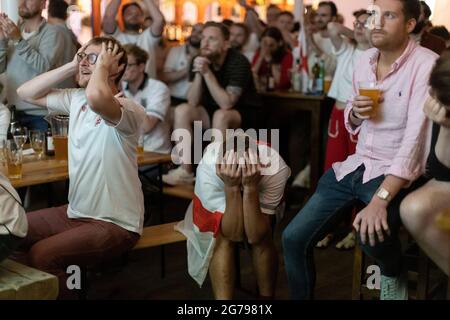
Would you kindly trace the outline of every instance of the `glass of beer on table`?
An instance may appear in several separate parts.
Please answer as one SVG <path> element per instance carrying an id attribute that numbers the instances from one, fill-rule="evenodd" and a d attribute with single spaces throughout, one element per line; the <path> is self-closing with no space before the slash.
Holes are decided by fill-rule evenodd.
<path id="1" fill-rule="evenodd" d="M 369 81 L 361 81 L 363 82 L 358 82 L 359 94 L 361 96 L 369 97 L 373 102 L 372 110 L 368 112 L 362 113 L 363 116 L 370 116 L 371 118 L 375 118 L 378 116 L 379 112 L 379 101 L 381 97 L 381 92 L 380 87 L 378 82 L 374 81 L 373 82 Z"/>
<path id="2" fill-rule="evenodd" d="M 21 179 L 22 177 L 23 150 L 21 146 L 17 144 L 14 140 L 6 140 L 6 145 L 5 149 L 6 155 L 6 160 L 8 172 L 8 177 L 11 179 Z"/>
<path id="3" fill-rule="evenodd" d="M 69 121 L 69 117 L 62 115 L 58 115 L 51 118 L 51 125 L 52 131 L 53 141 L 55 152 L 55 160 L 68 160 L 68 141 Z"/>
<path id="4" fill-rule="evenodd" d="M 139 137 L 138 141 L 137 152 L 139 154 L 143 154 L 144 152 L 144 134 L 142 133 Z"/>

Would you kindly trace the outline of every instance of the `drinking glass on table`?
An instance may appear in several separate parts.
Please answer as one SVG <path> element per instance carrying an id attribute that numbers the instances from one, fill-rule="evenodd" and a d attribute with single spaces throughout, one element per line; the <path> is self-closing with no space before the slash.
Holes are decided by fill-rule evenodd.
<path id="1" fill-rule="evenodd" d="M 23 149 L 13 140 L 7 140 L 6 143 L 6 149 L 5 147 L 6 154 L 6 158 L 8 173 L 8 177 L 11 179 L 19 179 L 22 177 L 22 173 Z"/>
<path id="2" fill-rule="evenodd" d="M 26 127 L 22 126 L 19 124 L 15 124 L 15 125 L 11 127 L 11 133 L 14 139 L 14 140 L 19 147 L 23 149 L 24 144 L 25 144 L 28 139 L 28 131 Z"/>
<path id="3" fill-rule="evenodd" d="M 44 132 L 39 130 L 31 130 L 30 133 L 30 138 L 31 146 L 38 156 L 38 159 L 41 160 L 42 158 L 44 147 L 45 137 L 46 137 Z"/>

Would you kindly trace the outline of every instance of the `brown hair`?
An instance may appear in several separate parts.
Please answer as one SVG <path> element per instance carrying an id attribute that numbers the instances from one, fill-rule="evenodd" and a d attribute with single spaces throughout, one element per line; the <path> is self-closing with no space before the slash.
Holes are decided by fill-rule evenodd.
<path id="1" fill-rule="evenodd" d="M 204 30 L 209 27 L 213 27 L 217 28 L 221 31 L 222 35 L 226 41 L 228 41 L 230 36 L 230 33 L 228 28 L 222 23 L 220 23 L 212 21 L 209 21 L 205 23 L 203 29 Z"/>
<path id="2" fill-rule="evenodd" d="M 430 75 L 429 84 L 438 101 L 447 107 L 450 107 L 450 50 L 447 49 L 437 61 Z"/>
<path id="3" fill-rule="evenodd" d="M 112 37 L 102 36 L 98 36 L 100 37 L 95 37 L 88 41 L 86 48 L 91 45 L 101 45 L 104 43 L 112 42 L 113 45 L 117 45 L 119 48 L 118 53 L 123 52 L 123 54 L 119 61 L 119 66 L 124 65 L 125 65 L 126 68 L 127 62 L 127 54 L 123 47 L 120 43 L 119 41 Z M 119 83 L 125 71 L 125 67 L 120 73 L 115 80 L 116 85 Z"/>
<path id="4" fill-rule="evenodd" d="M 133 44 L 127 44 L 123 46 L 123 47 L 127 54 L 132 56 L 135 57 L 137 65 L 138 64 L 145 64 L 147 61 L 149 57 L 148 53 L 139 47 Z"/>
<path id="5" fill-rule="evenodd" d="M 421 14 L 421 5 L 419 0 L 399 0 L 403 5 L 403 12 L 405 16 L 405 21 L 407 21 L 410 19 L 415 19 L 417 23 Z"/>

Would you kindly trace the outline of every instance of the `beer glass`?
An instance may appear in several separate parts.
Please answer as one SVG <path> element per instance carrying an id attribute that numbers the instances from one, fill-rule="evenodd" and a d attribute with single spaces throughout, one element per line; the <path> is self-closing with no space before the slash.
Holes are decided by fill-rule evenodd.
<path id="1" fill-rule="evenodd" d="M 6 154 L 6 158 L 8 173 L 8 177 L 11 179 L 21 179 L 22 177 L 23 148 L 13 140 L 6 141 L 6 146 L 5 150 Z"/>
<path id="2" fill-rule="evenodd" d="M 69 117 L 62 115 L 58 115 L 50 118 L 52 131 L 53 141 L 55 152 L 55 160 L 68 160 L 68 141 L 69 121 Z"/>
<path id="3" fill-rule="evenodd" d="M 371 81 L 366 82 L 362 81 L 364 82 L 358 82 L 359 94 L 361 96 L 369 97 L 373 102 L 372 110 L 368 112 L 362 113 L 363 116 L 370 116 L 371 118 L 375 118 L 378 116 L 379 110 L 379 102 L 381 95 L 381 91 L 377 82 L 369 82 Z"/>

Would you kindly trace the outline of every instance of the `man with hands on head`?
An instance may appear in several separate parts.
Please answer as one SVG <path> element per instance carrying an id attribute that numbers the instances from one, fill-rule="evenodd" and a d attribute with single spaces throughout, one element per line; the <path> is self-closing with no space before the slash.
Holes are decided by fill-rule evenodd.
<path id="1" fill-rule="evenodd" d="M 144 209 L 143 197 L 138 176 L 136 151 L 141 124 L 146 115 L 143 107 L 131 100 L 120 96 L 118 86 L 127 64 L 127 57 L 124 50 L 117 41 L 111 38 L 95 37 L 83 46 L 70 63 L 36 77 L 22 85 L 18 90 L 19 96 L 26 101 L 48 109 L 50 114 L 70 114 L 68 150 L 70 183 L 69 188 L 68 205 L 27 213 L 29 232 L 23 243 L 24 249 L 28 249 L 28 261 L 31 266 L 58 276 L 60 285 L 60 298 L 70 298 L 73 293 L 68 290 L 66 284 L 66 269 L 68 265 L 91 266 L 112 258 L 118 257 L 132 248 L 142 234 Z M 79 89 L 53 89 L 63 80 L 78 73 Z"/>
<path id="2" fill-rule="evenodd" d="M 230 48 L 229 38 L 230 34 L 228 29 L 225 25 L 215 22 L 207 22 L 203 27 L 200 51 L 200 55 L 194 58 L 190 78 L 191 84 L 187 93 L 188 102 L 177 106 L 174 112 L 174 129 L 183 129 L 192 134 L 192 124 L 196 121 L 202 121 L 202 128 L 210 128 L 212 123 L 212 127 L 219 130 L 224 138 L 227 129 L 236 129 L 246 122 L 246 111 L 252 107 L 258 108 L 260 104 L 253 80 L 250 63 L 244 55 Z M 191 164 L 184 163 L 179 167 L 163 176 L 163 182 L 172 185 L 193 183 L 194 179 Z"/>
<path id="3" fill-rule="evenodd" d="M 346 129 L 352 134 L 359 133 L 356 152 L 344 161 L 336 163 L 320 179 L 316 192 L 283 232 L 283 242 L 287 274 L 292 297 L 298 299 L 312 298 L 314 287 L 313 245 L 340 219 L 341 209 L 355 200 L 363 201 L 367 206 L 355 217 L 354 226 L 365 253 L 375 259 L 381 270 L 381 300 L 403 300 L 408 298 L 407 282 L 402 271 L 402 258 L 401 245 L 397 234 L 400 224 L 399 206 L 404 196 L 422 183 L 420 176 L 424 174 L 430 129 L 422 108 L 428 96 L 428 76 L 438 55 L 420 46 L 409 37 L 420 14 L 419 0 L 375 0 L 375 4 L 381 9 L 380 25 L 371 31 L 370 37 L 374 48 L 365 51 L 354 68 L 352 96 L 344 112 Z M 373 99 L 359 94 L 360 82 L 378 82 L 379 89 L 383 92 L 383 99 L 376 110 Z"/>
<path id="4" fill-rule="evenodd" d="M 201 287 L 209 270 L 213 292 L 216 299 L 232 299 L 236 275 L 234 251 L 238 242 L 248 242 L 252 250 L 252 259 L 261 298 L 273 298 L 275 289 L 278 264 L 277 253 L 273 242 L 271 216 L 275 214 L 282 199 L 286 182 L 290 174 L 290 169 L 275 150 L 264 144 L 259 144 L 248 136 L 243 134 L 236 134 L 223 142 L 214 142 L 207 147 L 205 154 L 197 169 L 197 177 L 193 203 L 186 213 L 184 221 L 178 225 L 178 229 L 188 237 L 188 261 L 189 273 Z"/>

